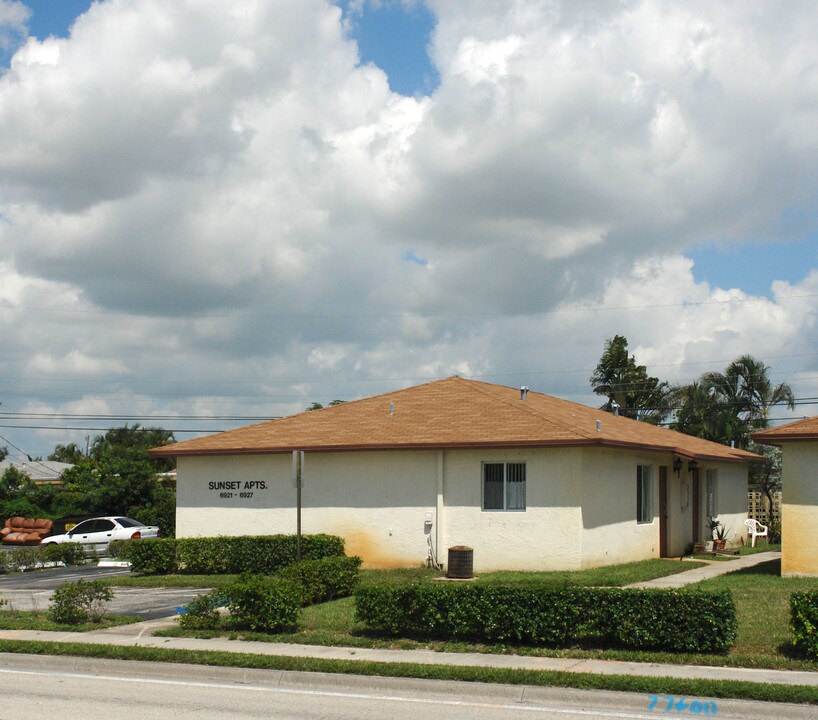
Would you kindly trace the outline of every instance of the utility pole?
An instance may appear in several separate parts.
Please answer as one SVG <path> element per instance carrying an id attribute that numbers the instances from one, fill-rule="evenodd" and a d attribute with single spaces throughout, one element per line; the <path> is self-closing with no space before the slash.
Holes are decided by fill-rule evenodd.
<path id="1" fill-rule="evenodd" d="M 301 515 L 302 494 L 304 461 L 304 451 L 293 450 L 293 479 L 296 489 L 297 530 L 296 547 L 296 561 L 300 561 L 302 548 Z"/>

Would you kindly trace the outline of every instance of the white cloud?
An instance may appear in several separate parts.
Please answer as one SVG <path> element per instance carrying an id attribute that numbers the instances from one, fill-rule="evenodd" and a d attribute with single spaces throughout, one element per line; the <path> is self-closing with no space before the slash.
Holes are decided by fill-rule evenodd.
<path id="1" fill-rule="evenodd" d="M 736 243 L 789 237 L 782 215 L 801 208 L 809 219 L 817 192 L 817 8 L 812 3 L 630 2 L 608 4 L 526 0 L 429 3 L 439 20 L 432 46 L 441 81 L 432 96 L 416 99 L 393 94 L 381 69 L 359 63 L 358 50 L 345 34 L 339 9 L 321 0 L 255 1 L 111 0 L 96 4 L 74 24 L 70 39 L 26 40 L 0 79 L 0 326 L 15 344 L 0 362 L 3 408 L 100 402 L 117 412 L 278 414 L 451 373 L 482 376 L 590 401 L 587 379 L 607 337 L 625 333 L 639 360 L 670 380 L 689 379 L 749 351 L 814 391 L 815 274 L 796 284 L 776 283 L 771 299 L 696 282 L 684 250 L 711 240 Z"/>
<path id="2" fill-rule="evenodd" d="M 27 24 L 31 14 L 29 9 L 21 2 L 14 0 L 0 0 L 0 49 L 6 51 L 11 49 L 20 42 L 21 38 L 25 37 L 27 30 Z"/>

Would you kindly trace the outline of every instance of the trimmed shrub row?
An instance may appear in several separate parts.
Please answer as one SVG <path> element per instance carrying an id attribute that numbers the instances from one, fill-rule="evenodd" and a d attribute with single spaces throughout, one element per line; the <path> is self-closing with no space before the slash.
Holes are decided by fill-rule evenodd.
<path id="1" fill-rule="evenodd" d="M 550 586 L 486 584 L 458 585 L 439 583 L 419 583 L 403 585 L 377 585 L 359 589 L 356 594 L 356 617 L 370 628 L 391 635 L 472 639 L 482 641 L 558 646 L 578 643 L 640 649 L 657 649 L 684 652 L 724 652 L 735 642 L 737 626 L 735 606 L 729 591 L 684 591 L 595 588 L 554 588 Z"/>
<path id="2" fill-rule="evenodd" d="M 215 630 L 223 623 L 217 609 L 222 605 L 231 610 L 227 625 L 231 628 L 270 633 L 290 631 L 296 627 L 299 607 L 350 595 L 357 584 L 361 559 L 357 557 L 327 557 L 322 559 L 304 561 L 290 565 L 274 576 L 244 574 L 234 583 L 199 596 L 185 606 L 185 611 L 180 618 L 180 626 L 190 629 Z"/>
<path id="3" fill-rule="evenodd" d="M 794 648 L 798 651 L 813 658 L 818 658 L 818 591 L 799 591 L 792 593 L 790 598 L 791 618 L 790 628 L 793 635 L 792 643 Z"/>
<path id="4" fill-rule="evenodd" d="M 117 548 L 117 552 L 126 554 L 130 560 L 132 571 L 149 575 L 178 573 L 193 574 L 239 574 L 243 573 L 272 574 L 296 561 L 296 535 L 273 535 L 269 536 L 249 536 L 201 538 L 164 538 L 134 541 L 125 548 Z M 307 560 L 333 556 L 344 556 L 344 540 L 340 537 L 322 534 L 302 536 L 302 559 Z"/>
<path id="5" fill-rule="evenodd" d="M 305 606 L 325 602 L 352 595 L 359 581 L 359 572 L 362 561 L 360 557 L 333 556 L 314 560 L 307 560 L 287 566 L 278 573 L 277 577 L 294 582 L 301 588 L 301 605 Z"/>
<path id="6" fill-rule="evenodd" d="M 245 575 L 229 586 L 223 594 L 226 599 L 226 604 L 230 612 L 233 626 L 259 632 L 275 633 L 292 630 L 296 627 L 302 592 L 301 587 L 293 581 L 256 575 Z"/>
<path id="7" fill-rule="evenodd" d="M 65 543 L 61 544 L 51 544 L 43 546 L 23 546 L 7 552 L 0 552 L 0 573 L 5 572 L 21 571 L 41 567 L 51 563 L 62 563 L 67 566 L 81 565 L 85 563 L 87 559 L 83 546 L 77 543 Z"/>

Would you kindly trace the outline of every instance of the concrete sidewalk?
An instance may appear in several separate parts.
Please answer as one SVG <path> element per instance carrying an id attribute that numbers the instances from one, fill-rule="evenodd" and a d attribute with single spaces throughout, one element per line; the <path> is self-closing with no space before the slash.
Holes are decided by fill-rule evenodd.
<path id="1" fill-rule="evenodd" d="M 708 566 L 696 568 L 675 574 L 629 585 L 628 588 L 678 588 L 722 575 L 738 571 L 770 561 L 780 559 L 781 551 L 769 551 L 739 557 L 735 559 L 716 561 L 708 561 Z"/>
<path id="2" fill-rule="evenodd" d="M 152 632 L 161 627 L 173 626 L 175 620 L 171 618 L 87 633 L 68 633 L 21 630 L 0 630 L 0 639 L 82 643 L 155 648 L 212 651 L 285 657 L 392 663 L 410 663 L 467 667 L 482 667 L 650 677 L 670 677 L 686 679 L 728 680 L 818 687 L 818 672 L 813 672 L 629 662 L 588 659 L 542 657 L 477 653 L 454 653 L 425 650 L 402 650 L 338 647 L 231 640 L 223 638 L 206 639 L 153 637 Z"/>
<path id="3" fill-rule="evenodd" d="M 480 653 L 454 653 L 425 650 L 401 650 L 323 646 L 231 640 L 223 638 L 206 639 L 153 637 L 153 632 L 161 628 L 175 626 L 176 618 L 165 618 L 90 633 L 54 632 L 27 630 L 0 630 L 0 639 L 83 643 L 156 648 L 213 651 L 286 657 L 393 663 L 410 663 L 467 667 L 483 667 L 649 677 L 671 677 L 685 679 L 728 680 L 818 687 L 818 672 L 796 671 L 629 662 L 591 659 L 558 658 Z M 705 568 L 697 568 L 672 576 L 634 585 L 641 587 L 678 587 L 776 559 L 781 553 L 765 552 L 730 561 L 713 562 Z"/>

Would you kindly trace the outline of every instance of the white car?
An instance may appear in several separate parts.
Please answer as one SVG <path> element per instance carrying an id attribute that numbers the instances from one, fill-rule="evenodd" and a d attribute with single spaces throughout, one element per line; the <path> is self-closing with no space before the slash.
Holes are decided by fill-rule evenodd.
<path id="1" fill-rule="evenodd" d="M 147 526 L 135 520 L 119 516 L 107 516 L 87 519 L 77 524 L 66 534 L 50 536 L 43 539 L 40 544 L 45 545 L 72 542 L 80 543 L 89 551 L 103 552 L 107 550 L 109 543 L 114 540 L 126 539 L 155 538 L 159 537 L 159 528 L 155 526 Z"/>

